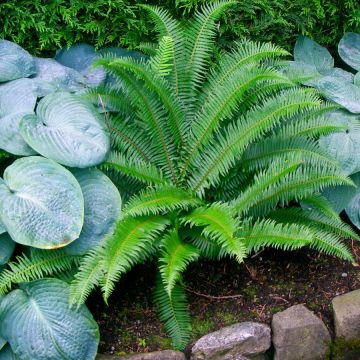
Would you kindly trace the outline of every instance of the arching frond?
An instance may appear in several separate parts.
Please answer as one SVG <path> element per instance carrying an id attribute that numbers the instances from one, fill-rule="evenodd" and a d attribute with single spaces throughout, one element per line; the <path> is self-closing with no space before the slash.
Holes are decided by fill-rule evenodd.
<path id="1" fill-rule="evenodd" d="M 172 298 L 172 292 L 176 283 L 180 280 L 182 272 L 184 271 L 189 263 L 198 259 L 200 254 L 198 249 L 194 246 L 188 243 L 183 242 L 179 237 L 177 232 L 175 229 L 167 233 L 163 238 L 161 246 L 161 254 L 159 260 L 159 267 L 162 280 L 166 291 L 169 297 Z"/>
<path id="2" fill-rule="evenodd" d="M 150 65 L 154 72 L 160 76 L 166 76 L 170 73 L 173 66 L 174 51 L 173 46 L 173 39 L 168 36 L 164 36 L 159 43 L 159 47 L 156 53 L 156 55 L 151 58 Z"/>
<path id="3" fill-rule="evenodd" d="M 171 212 L 178 209 L 189 209 L 201 205 L 202 201 L 190 192 L 174 186 L 160 186 L 162 187 L 146 189 L 138 195 L 131 198 L 123 210 L 124 216 L 133 216 L 131 217 L 155 214 L 159 214 L 165 212 Z"/>

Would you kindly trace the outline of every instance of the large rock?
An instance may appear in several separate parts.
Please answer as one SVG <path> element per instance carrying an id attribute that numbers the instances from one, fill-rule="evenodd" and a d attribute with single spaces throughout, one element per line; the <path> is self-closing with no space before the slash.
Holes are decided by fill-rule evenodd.
<path id="1" fill-rule="evenodd" d="M 185 360 L 185 355 L 181 352 L 169 350 L 163 350 L 165 351 L 160 351 L 149 353 L 135 354 L 122 356 L 108 355 L 101 355 L 99 354 L 96 359 L 97 360 Z"/>
<path id="2" fill-rule="evenodd" d="M 360 290 L 356 290 L 340 296 L 335 297 L 332 302 L 332 306 L 334 315 L 335 331 L 336 337 L 341 337 L 347 340 L 355 339 L 360 337 Z"/>
<path id="3" fill-rule="evenodd" d="M 264 354 L 269 348 L 271 344 L 271 332 L 270 327 L 264 324 L 249 322 L 242 322 L 223 328 L 218 331 L 205 335 L 196 342 L 192 349 L 191 360 L 241 360 L 252 359 L 261 360 L 266 359 Z"/>
<path id="4" fill-rule="evenodd" d="M 324 359 L 328 347 L 330 342 L 330 334 L 324 323 L 312 312 L 302 305 L 295 305 L 282 312 L 275 314 L 272 320 L 273 342 L 275 350 L 274 360 L 316 360 Z"/>

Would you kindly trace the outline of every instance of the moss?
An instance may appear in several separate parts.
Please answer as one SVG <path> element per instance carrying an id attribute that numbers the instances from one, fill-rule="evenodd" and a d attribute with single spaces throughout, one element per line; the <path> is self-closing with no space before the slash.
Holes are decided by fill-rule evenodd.
<path id="1" fill-rule="evenodd" d="M 344 338 L 337 338 L 333 342 L 329 344 L 326 356 L 326 360 L 356 360 L 360 359 L 360 339 L 345 340 Z"/>
<path id="2" fill-rule="evenodd" d="M 285 310 L 286 306 L 282 305 L 278 305 L 273 307 L 272 308 L 271 310 L 273 314 L 280 312 Z"/>
<path id="3" fill-rule="evenodd" d="M 211 332 L 215 325 L 214 321 L 211 319 L 207 319 L 209 318 L 202 319 L 198 317 L 197 317 L 193 319 L 192 328 L 192 335 L 193 339 L 196 339 L 210 332 Z"/>
<path id="4" fill-rule="evenodd" d="M 151 335 L 147 341 L 148 346 L 152 348 L 158 348 L 161 350 L 171 349 L 172 347 L 172 343 L 170 338 L 159 336 L 161 335 Z"/>

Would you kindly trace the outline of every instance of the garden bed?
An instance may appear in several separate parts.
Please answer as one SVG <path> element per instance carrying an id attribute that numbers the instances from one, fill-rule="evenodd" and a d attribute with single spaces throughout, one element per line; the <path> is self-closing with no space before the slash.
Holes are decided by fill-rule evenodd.
<path id="1" fill-rule="evenodd" d="M 241 265 L 228 260 L 209 262 L 201 262 L 189 268 L 185 275 L 185 280 L 193 325 L 192 342 L 207 333 L 236 322 L 251 320 L 270 324 L 272 315 L 295 304 L 304 304 L 323 320 L 333 335 L 333 328 L 331 310 L 331 301 L 333 297 L 360 288 L 360 266 L 356 263 L 351 263 L 306 250 L 288 253 L 275 250 L 267 250 L 247 260 Z M 99 353 L 120 354 L 132 352 L 145 352 L 171 348 L 171 343 L 164 331 L 152 303 L 152 289 L 154 282 L 152 265 L 137 267 L 122 279 L 109 301 L 109 307 L 104 307 L 99 294 L 93 294 L 88 303 L 100 327 L 101 337 Z M 360 264 L 360 244 L 348 242 L 356 260 Z"/>

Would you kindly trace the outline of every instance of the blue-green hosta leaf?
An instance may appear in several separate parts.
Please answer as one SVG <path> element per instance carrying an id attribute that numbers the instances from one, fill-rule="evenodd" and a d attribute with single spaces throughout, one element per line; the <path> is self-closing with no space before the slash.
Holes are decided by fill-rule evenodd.
<path id="1" fill-rule="evenodd" d="M 1 351 L 7 343 L 8 342 L 4 339 L 0 337 L 0 360 L 1 358 Z M 0 296 L 0 300 L 1 302 L 1 298 Z"/>
<path id="2" fill-rule="evenodd" d="M 350 32 L 346 32 L 340 41 L 338 46 L 338 50 L 339 54 L 343 61 L 358 71 L 360 71 L 360 34 Z"/>
<path id="3" fill-rule="evenodd" d="M 4 171 L 4 179 L 0 183 L 0 217 L 13 240 L 21 244 L 46 249 L 63 247 L 78 238 L 83 224 L 84 204 L 83 197 L 80 186 L 72 174 L 60 165 L 51 160 L 36 156 L 32 156 L 17 160 Z"/>
<path id="4" fill-rule="evenodd" d="M 37 98 L 37 86 L 36 82 L 32 79 L 17 79 L 19 80 L 12 81 L 5 84 L 0 84 L 0 117 L 11 114 L 20 112 L 24 113 L 25 112 L 33 113 Z"/>
<path id="5" fill-rule="evenodd" d="M 328 187 L 323 189 L 322 194 L 330 203 L 332 207 L 337 213 L 341 213 L 347 206 L 356 193 L 356 187 L 352 186 L 346 186 L 338 186 Z"/>
<path id="6" fill-rule="evenodd" d="M 342 110 L 337 110 L 328 115 L 331 119 L 333 123 L 335 121 L 340 125 L 345 126 L 345 129 L 341 131 L 332 133 L 326 136 L 322 136 L 319 140 L 320 147 L 333 158 L 337 159 L 346 174 L 351 174 L 360 171 L 360 157 L 356 155 L 360 153 L 360 116 L 354 115 Z"/>
<path id="7" fill-rule="evenodd" d="M 101 67 L 93 68 L 93 62 L 101 56 L 96 53 L 95 49 L 93 46 L 83 43 L 79 43 L 74 45 L 69 48 L 65 47 L 60 50 L 56 53 L 55 60 L 56 60 L 63 65 L 74 69 L 81 73 L 85 77 L 87 84 L 92 85 L 98 85 L 105 80 L 106 76 L 106 72 Z"/>
<path id="8" fill-rule="evenodd" d="M 294 58 L 296 62 L 302 62 L 313 66 L 319 71 L 334 68 L 334 60 L 328 50 L 309 38 L 305 36 L 299 36 L 296 42 L 294 49 Z"/>
<path id="9" fill-rule="evenodd" d="M 354 80 L 353 81 L 356 86 L 360 87 L 360 71 L 356 73 L 354 77 Z"/>
<path id="10" fill-rule="evenodd" d="M 328 69 L 320 72 L 324 76 L 329 76 L 337 78 L 342 80 L 346 82 L 352 83 L 354 79 L 354 75 L 351 73 L 340 68 L 336 68 Z"/>
<path id="11" fill-rule="evenodd" d="M 5 343 L 2 349 L 0 346 L 0 360 L 21 360 L 19 357 L 14 354 L 10 346 L 5 341 Z"/>
<path id="12" fill-rule="evenodd" d="M 40 58 L 35 58 L 37 73 L 35 78 L 38 82 L 39 86 L 42 90 L 39 94 L 40 96 L 44 96 L 51 92 L 62 91 L 76 92 L 84 88 L 86 82 L 84 77 L 77 71 L 71 68 L 64 66 L 55 60 L 54 59 Z"/>
<path id="13" fill-rule="evenodd" d="M 22 155 L 24 156 L 37 154 L 24 140 L 19 131 L 19 125 L 22 118 L 30 113 L 20 113 L 14 113 L 0 118 L 0 148 L 5 150 L 10 153 L 17 155 Z"/>
<path id="14" fill-rule="evenodd" d="M 28 77 L 34 74 L 36 71 L 35 63 L 33 57 L 26 51 L 15 43 L 6 40 L 0 39 L 0 82 L 4 82 L 17 79 L 22 78 Z"/>
<path id="15" fill-rule="evenodd" d="M 37 107 L 37 116 L 33 115 L 28 115 L 24 117 L 20 123 L 20 132 L 26 142 L 35 150 L 42 155 L 70 167 L 74 167 L 83 168 L 97 165 L 104 161 L 110 148 L 110 139 L 104 123 L 101 116 L 91 104 L 76 95 L 62 92 L 50 94 L 43 98 L 39 103 Z"/>
<path id="16" fill-rule="evenodd" d="M 23 360 L 55 360 L 59 359 L 74 360 L 90 360 L 95 359 L 99 340 L 98 326 L 85 305 L 75 308 L 69 308 L 69 284 L 57 279 L 44 279 L 20 284 L 20 288 L 6 295 L 0 304 L 0 335 L 8 341 L 14 353 Z"/>
<path id="17" fill-rule="evenodd" d="M 317 79 L 321 78 L 321 75 L 314 65 L 308 64 L 303 62 L 289 61 L 288 66 L 285 70 L 286 75 L 292 80 L 300 82 L 305 85 L 310 86 L 315 86 Z"/>
<path id="18" fill-rule="evenodd" d="M 352 223 L 359 229 L 360 229 L 360 172 L 351 176 L 352 179 L 357 186 L 356 190 L 354 195 L 350 201 L 347 205 L 345 209 L 345 211 Z"/>
<path id="19" fill-rule="evenodd" d="M 2 265 L 6 264 L 11 257 L 15 249 L 15 243 L 11 238 L 8 233 L 4 233 L 0 235 L 0 265 Z"/>
<path id="20" fill-rule="evenodd" d="M 80 237 L 64 249 L 69 255 L 81 255 L 86 253 L 91 249 L 98 245 L 109 234 L 113 231 L 116 220 L 119 218 L 121 211 L 121 198 L 118 190 L 108 177 L 99 170 L 95 169 L 74 170 L 73 173 L 80 185 L 84 196 L 84 223 Z"/>
<path id="21" fill-rule="evenodd" d="M 357 86 L 351 83 L 345 82 L 344 80 L 336 78 L 330 76 L 326 76 L 317 81 L 316 86 L 325 97 L 341 105 L 348 110 L 353 113 L 360 113 L 360 87 Z"/>

